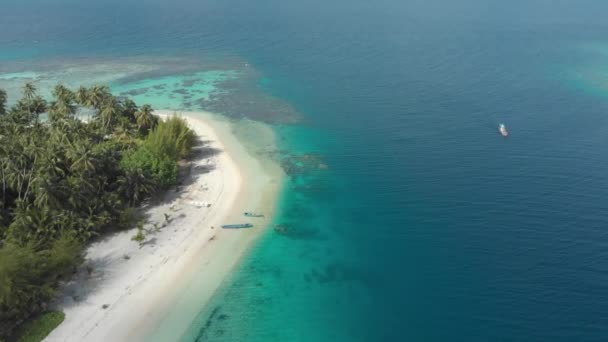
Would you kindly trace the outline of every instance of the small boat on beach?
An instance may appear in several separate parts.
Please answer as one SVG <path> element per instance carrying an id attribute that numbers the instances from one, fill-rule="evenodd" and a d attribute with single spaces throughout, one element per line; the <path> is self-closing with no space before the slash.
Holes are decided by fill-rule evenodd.
<path id="1" fill-rule="evenodd" d="M 234 229 L 249 228 L 253 227 L 253 225 L 249 223 L 246 223 L 242 224 L 234 224 L 222 225 L 221 227 L 225 229 Z"/>
<path id="2" fill-rule="evenodd" d="M 244 216 L 249 217 L 259 218 L 263 218 L 265 216 L 262 214 L 251 212 L 244 212 Z"/>
<path id="3" fill-rule="evenodd" d="M 509 134 L 507 130 L 505 125 L 501 123 L 500 125 L 499 123 L 499 132 L 503 137 L 507 137 Z"/>

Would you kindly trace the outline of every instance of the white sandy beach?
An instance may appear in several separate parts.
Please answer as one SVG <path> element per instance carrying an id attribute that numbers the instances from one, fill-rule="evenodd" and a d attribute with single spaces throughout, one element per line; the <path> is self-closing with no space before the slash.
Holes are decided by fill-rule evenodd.
<path id="1" fill-rule="evenodd" d="M 146 228 L 155 231 L 155 225 L 161 229 L 148 235 L 147 242 L 141 247 L 131 239 L 137 230 L 129 230 L 105 237 L 88 248 L 85 262 L 76 279 L 66 285 L 58 308 L 66 313 L 65 321 L 47 337 L 45 341 L 135 341 L 150 340 L 169 341 L 178 339 L 181 332 L 186 330 L 195 316 L 210 298 L 247 250 L 268 224 L 275 208 L 283 177 L 280 167 L 263 156 L 259 149 L 274 149 L 274 136 L 268 127 L 251 122 L 249 131 L 255 131 L 259 138 L 255 149 L 244 145 L 235 137 L 233 125 L 208 113 L 185 113 L 181 114 L 201 139 L 207 142 L 192 161 L 191 172 L 178 192 L 171 190 L 160 204 L 154 204 L 144 210 L 148 217 Z M 250 222 L 256 225 L 253 229 L 230 230 L 220 229 L 221 224 Z M 245 211 L 263 212 L 267 216 L 262 219 L 247 219 L 241 214 Z M 157 111 L 156 114 L 167 115 L 173 111 Z"/>

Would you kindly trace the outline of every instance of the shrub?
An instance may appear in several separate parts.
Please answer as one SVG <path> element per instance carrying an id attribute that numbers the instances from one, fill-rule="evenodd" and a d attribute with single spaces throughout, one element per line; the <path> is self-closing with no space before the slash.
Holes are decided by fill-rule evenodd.
<path id="1" fill-rule="evenodd" d="M 119 221 L 119 225 L 123 228 L 127 228 L 131 227 L 136 220 L 138 216 L 137 210 L 133 207 L 128 207 L 124 209 L 124 211 L 120 213 Z"/>
<path id="2" fill-rule="evenodd" d="M 157 155 L 165 156 L 176 161 L 189 155 L 194 144 L 196 137 L 194 133 L 188 126 L 186 121 L 176 115 L 174 115 L 165 121 L 160 122 L 156 128 L 150 132 L 144 143 L 151 151 Z"/>
<path id="3" fill-rule="evenodd" d="M 65 317 L 65 313 L 58 311 L 50 311 L 43 314 L 26 324 L 21 328 L 19 336 L 17 340 L 19 342 L 38 342 L 44 340 L 44 338 L 58 326 L 62 323 Z"/>
<path id="4" fill-rule="evenodd" d="M 121 167 L 125 173 L 129 170 L 141 169 L 146 174 L 153 178 L 158 185 L 163 186 L 168 186 L 173 184 L 177 181 L 178 168 L 175 161 L 168 157 L 154 152 L 145 145 L 137 149 L 127 152 L 121 161 Z"/>
<path id="5" fill-rule="evenodd" d="M 39 251 L 32 245 L 20 246 L 10 243 L 5 244 L 0 250 L 0 323 L 0 336 L 10 334 L 13 327 L 17 325 L 33 313 L 39 312 L 44 308 L 43 304 L 53 297 L 59 279 L 69 273 L 81 261 L 81 245 L 77 240 L 67 235 L 62 235 L 47 249 Z"/>
<path id="6" fill-rule="evenodd" d="M 134 236 L 132 236 L 131 240 L 139 243 L 140 247 L 143 244 L 146 238 L 145 232 L 143 228 L 144 227 L 138 227 L 137 232 Z"/>

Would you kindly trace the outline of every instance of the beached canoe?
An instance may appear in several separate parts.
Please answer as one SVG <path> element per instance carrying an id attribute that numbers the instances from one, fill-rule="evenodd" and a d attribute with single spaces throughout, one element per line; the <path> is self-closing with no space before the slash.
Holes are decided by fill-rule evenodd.
<path id="1" fill-rule="evenodd" d="M 249 228 L 253 227 L 253 225 L 249 223 L 245 223 L 243 224 L 234 224 L 222 225 L 221 227 L 225 229 L 236 229 L 245 228 Z"/>
<path id="2" fill-rule="evenodd" d="M 253 217 L 260 218 L 265 216 L 262 214 L 250 212 L 244 212 L 244 216 L 251 217 Z"/>

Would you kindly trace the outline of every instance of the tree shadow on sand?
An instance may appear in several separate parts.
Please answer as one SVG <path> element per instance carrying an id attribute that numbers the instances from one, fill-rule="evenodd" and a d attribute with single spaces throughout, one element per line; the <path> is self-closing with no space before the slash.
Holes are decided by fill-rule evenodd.
<path id="1" fill-rule="evenodd" d="M 178 179 L 178 183 L 185 186 L 195 183 L 199 176 L 210 172 L 215 169 L 215 164 L 211 164 L 214 160 L 210 159 L 222 152 L 222 150 L 209 146 L 211 141 L 197 139 L 193 147 L 190 155 L 186 161 L 185 170 L 187 173 Z M 206 160 L 206 164 L 202 162 Z"/>
<path id="2" fill-rule="evenodd" d="M 97 291 L 103 284 L 105 279 L 112 276 L 112 265 L 123 261 L 116 258 L 112 258 L 109 254 L 105 256 L 89 259 L 78 268 L 73 276 L 62 284 L 62 291 L 58 303 L 62 309 L 69 309 L 70 307 L 79 305 L 89 300 L 89 296 Z"/>
<path id="3" fill-rule="evenodd" d="M 213 157 L 223 151 L 209 146 L 212 141 L 210 140 L 202 140 L 198 138 L 193 146 L 192 150 L 191 155 L 189 159 L 193 160 Z"/>
<path id="4" fill-rule="evenodd" d="M 189 186 L 196 183 L 201 176 L 215 170 L 216 166 L 214 157 L 224 151 L 210 146 L 211 141 L 205 140 L 197 139 L 188 158 L 179 162 L 179 170 L 178 179 L 176 187 L 160 195 L 161 196 L 151 203 L 153 206 L 161 204 L 168 204 L 180 198 L 187 190 Z"/>

